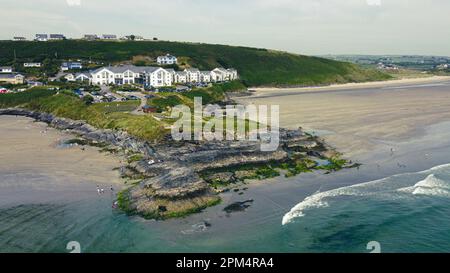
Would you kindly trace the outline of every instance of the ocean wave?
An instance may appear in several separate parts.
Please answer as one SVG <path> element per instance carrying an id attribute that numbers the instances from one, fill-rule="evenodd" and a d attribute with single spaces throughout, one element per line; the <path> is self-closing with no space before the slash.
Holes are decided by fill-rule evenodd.
<path id="1" fill-rule="evenodd" d="M 325 192 L 316 193 L 308 197 L 294 207 L 282 217 L 282 225 L 287 225 L 297 218 L 305 216 L 305 211 L 310 209 L 330 207 L 330 199 L 337 197 L 352 196 L 377 196 L 393 200 L 423 196 L 429 196 L 450 197 L 450 182 L 450 164 L 444 164 L 421 172 L 413 173 L 407 173 L 399 174 L 377 180 L 336 189 Z M 446 179 L 439 178 L 438 175 L 446 177 Z M 424 180 L 423 175 L 427 175 Z"/>

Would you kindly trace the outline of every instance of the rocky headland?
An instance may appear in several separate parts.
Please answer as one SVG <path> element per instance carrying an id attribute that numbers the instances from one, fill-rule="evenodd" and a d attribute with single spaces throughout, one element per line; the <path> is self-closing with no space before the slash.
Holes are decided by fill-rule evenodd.
<path id="1" fill-rule="evenodd" d="M 98 146 L 107 151 L 119 153 L 127 159 L 127 165 L 120 168 L 121 176 L 135 180 L 128 188 L 118 194 L 118 204 L 121 209 L 129 214 L 136 214 L 149 219 L 164 219 L 183 216 L 200 211 L 207 207 L 221 203 L 219 193 L 230 189 L 248 179 L 264 179 L 281 175 L 290 176 L 315 170 L 330 172 L 345 168 L 358 166 L 340 158 L 340 155 L 319 138 L 305 133 L 301 129 L 295 130 L 280 129 L 280 145 L 276 151 L 268 152 L 261 151 L 259 142 L 247 141 L 219 141 L 213 142 L 191 141 L 175 142 L 168 137 L 160 143 L 151 143 L 136 138 L 125 132 L 95 128 L 83 121 L 78 121 L 57 117 L 51 114 L 36 112 L 12 107 L 11 109 L 0 109 L 0 115 L 12 115 L 29 117 L 37 121 L 44 122 L 57 129 L 64 130 L 77 135 L 77 139 L 71 140 L 82 144 Z"/>

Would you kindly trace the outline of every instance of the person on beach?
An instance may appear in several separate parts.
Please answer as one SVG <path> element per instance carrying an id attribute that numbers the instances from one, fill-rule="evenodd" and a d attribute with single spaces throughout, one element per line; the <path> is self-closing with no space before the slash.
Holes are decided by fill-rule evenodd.
<path id="1" fill-rule="evenodd" d="M 99 185 L 97 185 L 97 192 L 100 196 L 101 192 Z"/>

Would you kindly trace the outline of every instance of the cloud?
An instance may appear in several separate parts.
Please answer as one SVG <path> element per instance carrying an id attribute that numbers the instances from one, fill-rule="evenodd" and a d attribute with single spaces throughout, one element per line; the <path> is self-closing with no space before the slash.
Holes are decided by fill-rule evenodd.
<path id="1" fill-rule="evenodd" d="M 81 0 L 66 0 L 68 6 L 80 6 L 81 4 Z"/>

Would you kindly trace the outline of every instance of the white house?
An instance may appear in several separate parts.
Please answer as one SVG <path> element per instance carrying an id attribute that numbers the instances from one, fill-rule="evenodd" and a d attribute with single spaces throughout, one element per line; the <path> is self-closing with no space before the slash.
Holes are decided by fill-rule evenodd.
<path id="1" fill-rule="evenodd" d="M 211 77 L 212 81 L 217 82 L 230 81 L 238 79 L 238 74 L 236 70 L 234 69 L 227 69 L 221 68 L 217 68 L 212 71 L 211 72 Z"/>
<path id="2" fill-rule="evenodd" d="M 206 83 L 210 83 L 212 81 L 211 76 L 211 72 L 209 71 L 201 71 L 200 74 L 200 82 Z"/>
<path id="3" fill-rule="evenodd" d="M 156 87 L 171 86 L 173 85 L 173 74 L 169 71 L 163 68 L 157 68 L 153 67 L 154 71 L 147 71 L 146 76 L 146 84 L 150 86 Z"/>
<path id="4" fill-rule="evenodd" d="M 103 34 L 102 37 L 103 40 L 117 40 L 117 35 L 109 34 Z"/>
<path id="5" fill-rule="evenodd" d="M 169 54 L 168 54 L 164 56 L 158 56 L 157 59 L 157 63 L 161 65 L 172 65 L 177 64 L 178 60 L 176 59 L 178 58 Z"/>
<path id="6" fill-rule="evenodd" d="M 67 38 L 62 34 L 50 34 L 49 37 L 50 40 L 64 40 Z"/>
<path id="7" fill-rule="evenodd" d="M 90 76 L 88 73 L 76 73 L 75 75 L 75 79 L 76 81 L 80 81 L 84 82 L 86 81 L 90 82 L 91 77 Z"/>
<path id="8" fill-rule="evenodd" d="M 185 69 L 185 71 L 187 74 L 187 81 L 191 83 L 196 83 L 200 82 L 200 71 L 198 69 L 192 68 L 188 68 L 190 69 Z"/>
<path id="9" fill-rule="evenodd" d="M 239 78 L 238 73 L 236 69 L 227 69 L 228 73 L 228 80 L 232 81 L 233 80 L 237 80 Z"/>
<path id="10" fill-rule="evenodd" d="M 155 87 L 168 86 L 173 85 L 173 76 L 172 72 L 158 67 L 138 67 L 130 65 L 125 66 L 107 67 L 97 69 L 91 73 L 92 84 L 101 85 L 112 84 L 116 84 L 120 85 L 125 84 L 143 84 Z"/>
<path id="11" fill-rule="evenodd" d="M 75 75 L 71 73 L 70 73 L 66 75 L 65 74 L 64 79 L 66 79 L 68 81 L 75 81 Z"/>
<path id="12" fill-rule="evenodd" d="M 175 72 L 174 78 L 174 82 L 177 83 L 187 83 L 188 81 L 188 76 L 187 72 L 183 71 L 179 71 Z"/>
<path id="13" fill-rule="evenodd" d="M 30 68 L 32 67 L 36 67 L 38 68 L 42 66 L 42 64 L 40 63 L 34 62 L 32 63 L 24 63 L 23 66 L 26 67 Z"/>
<path id="14" fill-rule="evenodd" d="M 35 36 L 35 40 L 38 41 L 39 41 L 43 42 L 48 41 L 48 34 L 36 34 Z"/>
<path id="15" fill-rule="evenodd" d="M 217 68 L 211 71 L 211 78 L 213 82 L 222 82 L 226 80 L 227 72 L 227 70 L 223 68 Z"/>
<path id="16" fill-rule="evenodd" d="M 12 73 L 13 69 L 12 67 L 0 67 L 0 73 Z"/>

